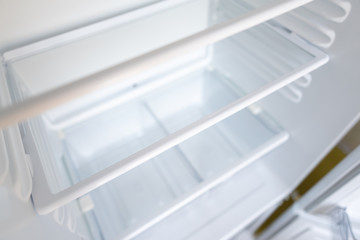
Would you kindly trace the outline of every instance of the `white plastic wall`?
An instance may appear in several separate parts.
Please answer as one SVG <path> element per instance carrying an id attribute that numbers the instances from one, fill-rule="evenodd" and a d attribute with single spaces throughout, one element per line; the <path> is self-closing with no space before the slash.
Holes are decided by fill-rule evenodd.
<path id="1" fill-rule="evenodd" d="M 0 43 L 0 52 L 18 47 L 24 44 L 38 40 L 47 37 L 68 31 L 78 27 L 116 15 L 120 13 L 128 11 L 150 3 L 159 2 L 158 0 L 123 0 L 119 1 L 115 0 L 78 0 L 74 1 L 70 0 L 33 0 L 29 1 L 15 0 L 2 0 L 0 3 L 0 30 L 1 34 Z"/>

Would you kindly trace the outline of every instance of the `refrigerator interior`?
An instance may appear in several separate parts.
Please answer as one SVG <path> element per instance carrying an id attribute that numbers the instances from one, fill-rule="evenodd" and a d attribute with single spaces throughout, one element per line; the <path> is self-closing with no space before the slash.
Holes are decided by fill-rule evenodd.
<path id="1" fill-rule="evenodd" d="M 20 128 L 26 151 L 30 154 L 30 158 L 44 169 L 48 186 L 52 193 L 56 194 L 80 182 L 117 162 L 122 161 L 139 151 L 223 108 L 270 82 L 300 70 L 315 58 L 317 50 L 285 31 L 266 23 L 216 43 L 183 56 L 156 68 L 47 112 L 22 124 Z M 283 196 L 299 177 L 289 180 L 287 176 L 276 174 L 281 169 L 266 156 L 289 141 L 292 136 L 288 128 L 283 126 L 281 119 L 267 104 L 274 105 L 277 100 L 265 99 L 265 104 L 254 104 L 177 145 L 73 202 L 52 212 L 57 221 L 68 225 L 72 232 L 97 239 L 132 238 L 144 232 L 139 238 L 154 236 L 168 237 L 171 231 L 152 230 L 152 226 L 160 222 L 184 226 L 185 231 L 179 232 L 178 238 L 201 238 L 211 233 L 197 230 L 223 219 L 229 223 L 229 216 L 243 205 L 249 206 L 248 213 L 242 209 L 243 216 L 228 230 L 230 235 Z M 6 52 L 3 56 L 8 59 L 5 71 L 13 100 L 23 100 L 96 72 L 197 32 L 246 12 L 250 7 L 249 2 L 231 1 L 161 1 L 124 14 L 116 24 L 103 29 L 82 33 L 72 39 L 60 38 L 37 50 L 21 55 L 19 50 Z M 302 100 L 297 87 L 289 85 L 275 94 L 278 99 L 293 104 Z M 300 173 L 309 168 L 309 163 L 294 161 L 288 167 L 288 174 Z M 297 86 L 308 86 L 311 81 L 311 75 L 306 75 L 297 81 Z M 218 234 L 223 234 L 221 227 Z"/>

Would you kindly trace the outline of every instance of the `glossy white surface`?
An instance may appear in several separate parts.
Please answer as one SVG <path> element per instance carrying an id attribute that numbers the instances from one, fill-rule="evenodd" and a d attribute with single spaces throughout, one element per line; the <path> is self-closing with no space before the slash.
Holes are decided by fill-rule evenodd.
<path id="1" fill-rule="evenodd" d="M 35 0 L 24 2 L 20 0 L 6 0 L 0 2 L 0 28 L 3 36 L 0 41 L 0 52 L 2 52 L 19 47 L 32 42 L 52 36 L 98 21 L 135 9 L 148 4 L 158 2 L 155 0 L 133 0 L 129 1 L 103 0 L 85 0 L 75 1 L 67 0 L 56 2 L 50 2 L 46 0 Z"/>

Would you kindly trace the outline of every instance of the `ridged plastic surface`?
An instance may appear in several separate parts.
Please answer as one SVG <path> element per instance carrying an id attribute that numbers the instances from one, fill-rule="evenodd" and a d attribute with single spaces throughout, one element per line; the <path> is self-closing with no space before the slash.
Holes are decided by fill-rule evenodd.
<path id="1" fill-rule="evenodd" d="M 286 28 L 302 37 L 313 44 L 323 48 L 329 48 L 335 40 L 336 34 L 332 26 L 333 23 L 343 23 L 351 12 L 351 3 L 347 0 L 317 0 L 283 15 L 274 20 L 282 27 Z M 270 0 L 246 0 L 242 1 L 238 0 L 233 1 L 246 2 L 251 7 L 256 7 Z"/>

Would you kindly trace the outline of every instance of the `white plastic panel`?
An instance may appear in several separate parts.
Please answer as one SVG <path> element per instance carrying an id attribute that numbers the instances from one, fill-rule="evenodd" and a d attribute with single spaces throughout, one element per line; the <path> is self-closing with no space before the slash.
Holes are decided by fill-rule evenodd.
<path id="1" fill-rule="evenodd" d="M 20 0 L 5 0 L 0 2 L 0 28 L 2 37 L 0 41 L 0 52 L 7 51 L 29 43 L 65 32 L 98 21 L 123 13 L 136 9 L 159 1 L 153 0 L 124 0 L 120 1 L 112 0 L 79 0 L 75 2 L 70 0 L 54 1 L 50 2 L 46 0 L 33 0 L 24 2 Z"/>

